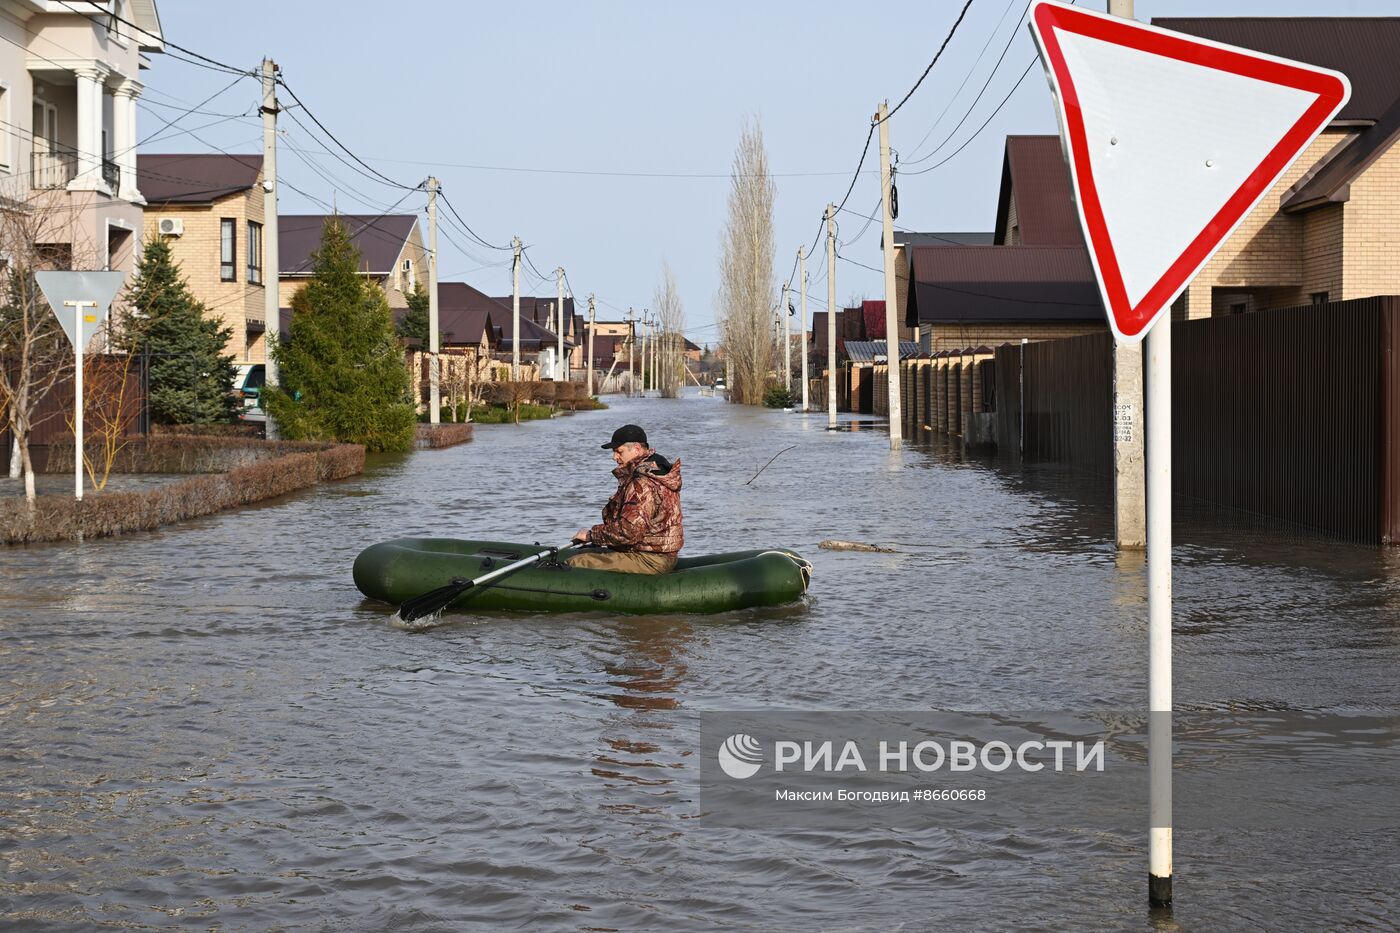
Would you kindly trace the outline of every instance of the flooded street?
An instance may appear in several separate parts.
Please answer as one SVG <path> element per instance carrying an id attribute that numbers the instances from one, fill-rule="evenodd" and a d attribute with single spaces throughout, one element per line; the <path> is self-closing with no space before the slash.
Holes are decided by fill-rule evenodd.
<path id="1" fill-rule="evenodd" d="M 917 443 L 892 456 L 882 427 L 826 431 L 826 416 L 750 410 L 693 395 L 680 401 L 609 399 L 612 409 L 516 426 L 480 426 L 471 445 L 370 460 L 364 475 L 245 510 L 122 538 L 0 551 L 0 827 L 0 928 L 448 929 L 471 922 L 528 929 L 1154 929 L 1145 907 L 1145 833 L 1072 836 L 991 821 L 975 830 L 748 831 L 704 826 L 696 796 L 699 711 L 753 709 L 1142 709 L 1146 694 L 1146 591 L 1141 559 L 1116 555 L 1106 484 L 1049 467 L 1016 468 Z M 686 553 L 790 546 L 815 564 L 804 604 L 709 617 L 459 615 L 422 634 L 394 628 L 389 607 L 363 602 L 349 575 L 360 549 L 388 537 L 431 535 L 561 543 L 593 521 L 614 484 L 602 442 L 625 421 L 643 424 L 658 451 L 685 463 Z M 1400 557 L 1390 551 L 1225 527 L 1187 509 L 1177 523 L 1175 685 L 1180 710 L 1396 709 L 1400 699 Z M 1392 839 L 1342 839 L 1330 847 L 1283 833 L 1179 833 L 1176 912 L 1157 929 L 1330 929 L 1393 924 L 1400 873 Z M 819 551 L 826 537 L 889 545 L 896 554 Z"/>

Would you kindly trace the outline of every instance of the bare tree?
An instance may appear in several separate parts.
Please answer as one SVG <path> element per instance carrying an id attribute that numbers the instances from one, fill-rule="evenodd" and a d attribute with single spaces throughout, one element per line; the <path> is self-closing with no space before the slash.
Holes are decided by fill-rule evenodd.
<path id="1" fill-rule="evenodd" d="M 684 310 L 671 267 L 663 259 L 661 280 L 654 293 L 653 305 L 657 308 L 660 325 L 657 360 L 659 381 L 662 396 L 668 398 L 678 398 L 684 379 Z"/>
<path id="2" fill-rule="evenodd" d="M 15 479 L 22 468 L 26 497 L 32 505 L 35 498 L 35 479 L 29 444 L 40 403 L 63 378 L 71 376 L 73 352 L 58 320 L 37 286 L 33 272 L 47 269 L 75 267 L 74 241 L 77 228 L 68 210 L 54 207 L 45 201 L 18 202 L 5 199 L 0 202 L 0 306 L 0 399 L 13 440 L 10 476 Z"/>
<path id="3" fill-rule="evenodd" d="M 721 276 L 719 310 L 723 349 L 734 374 L 729 384 L 729 400 L 743 404 L 760 405 L 772 362 L 773 346 L 771 324 L 774 305 L 773 266 L 773 207 L 777 189 L 768 171 L 761 124 L 753 117 L 744 124 L 734 159 L 728 203 L 728 215 L 721 245 Z"/>

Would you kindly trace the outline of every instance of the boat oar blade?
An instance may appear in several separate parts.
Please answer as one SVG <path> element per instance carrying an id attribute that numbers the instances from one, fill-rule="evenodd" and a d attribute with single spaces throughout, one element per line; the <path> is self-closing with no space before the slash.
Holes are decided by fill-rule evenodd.
<path id="1" fill-rule="evenodd" d="M 538 553 L 516 561 L 470 580 L 455 577 L 448 584 L 403 602 L 400 606 L 398 616 L 402 622 L 410 623 L 420 618 L 441 612 L 470 588 L 499 578 L 541 560 L 547 556 L 554 556 L 577 545 L 572 543 L 561 548 L 546 548 Z"/>
<path id="2" fill-rule="evenodd" d="M 403 622 L 408 623 L 440 612 L 473 585 L 473 581 L 455 577 L 450 583 L 406 601 L 400 605 L 398 615 Z"/>

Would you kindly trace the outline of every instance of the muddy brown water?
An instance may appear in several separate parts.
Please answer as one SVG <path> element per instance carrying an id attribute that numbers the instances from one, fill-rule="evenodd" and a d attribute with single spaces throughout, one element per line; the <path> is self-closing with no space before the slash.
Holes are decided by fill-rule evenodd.
<path id="1" fill-rule="evenodd" d="M 1103 484 L 1047 467 L 1012 468 L 929 444 L 890 454 L 883 429 L 867 423 L 828 433 L 824 416 L 745 410 L 711 397 L 613 401 L 614 409 L 517 426 L 481 426 L 472 445 L 370 460 L 365 475 L 243 510 L 123 538 L 0 551 L 0 861 L 0 928 L 457 929 L 470 925 L 539 929 L 1311 929 L 1393 925 L 1397 905 L 1394 845 L 1345 839 L 1329 847 L 1285 834 L 1198 834 L 1177 840 L 1179 906 L 1170 920 L 1145 912 L 1143 839 L 1137 834 L 1074 837 L 993 820 L 972 831 L 714 829 L 697 816 L 697 720 L 699 711 L 733 709 L 1140 709 L 1145 693 L 1145 593 L 1141 562 L 1116 558 Z M 361 601 L 348 572 L 358 550 L 383 538 L 419 534 L 563 542 L 596 514 L 612 485 L 602 441 L 623 421 L 644 423 L 661 452 L 684 461 L 687 549 L 695 553 L 767 545 L 795 547 L 816 565 L 811 593 L 801 606 L 712 617 L 464 616 L 422 634 L 394 628 L 389 608 Z M 1396 708 L 1400 702 L 1400 562 L 1391 552 L 1223 526 L 1187 515 L 1178 523 L 1176 699 L 1184 708 Z M 822 538 L 879 543 L 897 554 L 819 551 Z M 774 452 L 795 445 L 746 485 Z"/>

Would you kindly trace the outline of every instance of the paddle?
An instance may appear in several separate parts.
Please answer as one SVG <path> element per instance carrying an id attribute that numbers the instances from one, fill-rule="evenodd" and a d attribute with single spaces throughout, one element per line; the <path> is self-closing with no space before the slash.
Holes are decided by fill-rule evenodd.
<path id="1" fill-rule="evenodd" d="M 576 542 L 560 548 L 548 548 L 540 552 L 489 572 L 471 580 L 455 578 L 446 585 L 405 601 L 400 605 L 398 617 L 406 623 L 440 612 L 466 591 L 551 556 L 577 546 Z"/>

